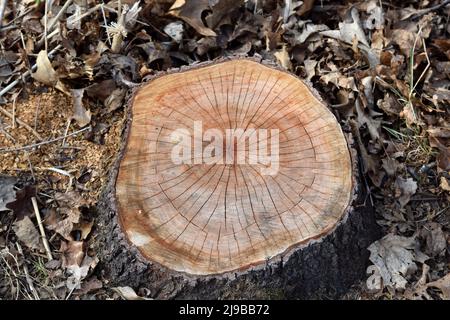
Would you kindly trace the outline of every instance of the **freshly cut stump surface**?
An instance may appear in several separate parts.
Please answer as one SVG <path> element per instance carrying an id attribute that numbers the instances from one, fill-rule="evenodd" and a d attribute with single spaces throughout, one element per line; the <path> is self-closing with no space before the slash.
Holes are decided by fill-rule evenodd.
<path id="1" fill-rule="evenodd" d="M 250 297 L 268 297 L 259 293 L 260 288 L 282 291 L 285 297 L 312 297 L 317 291 L 340 293 L 362 274 L 367 256 L 365 248 L 375 237 L 373 220 L 362 196 L 355 160 L 355 152 L 351 149 L 336 118 L 305 83 L 293 75 L 248 59 L 232 59 L 198 66 L 157 77 L 139 88 L 131 101 L 129 126 L 118 166 L 112 175 L 115 182 L 106 193 L 104 207 L 113 219 L 105 222 L 105 237 L 102 241 L 112 266 L 105 268 L 114 280 L 153 288 L 157 297 Z M 213 152 L 205 156 L 205 149 L 212 141 L 205 136 L 194 135 L 194 127 L 199 128 L 199 122 L 203 134 L 209 130 L 224 136 L 223 153 Z M 279 157 L 269 162 L 248 160 L 256 142 L 259 150 L 267 144 L 269 155 L 277 150 L 272 146 L 275 136 L 279 142 Z M 180 163 L 173 160 L 173 150 L 182 140 L 192 142 L 193 148 L 200 148 L 204 153 L 192 153 Z M 236 134 L 235 139 L 227 140 L 231 129 L 241 129 L 246 133 L 254 131 L 258 138 L 254 141 L 244 134 Z M 243 143 L 247 156 L 244 162 L 237 160 L 237 149 Z M 267 274 L 267 266 L 279 265 L 280 274 Z M 239 291 L 243 283 L 252 288 L 252 294 Z M 173 134 L 181 129 L 185 135 L 193 134 L 185 140 Z M 334 242 L 328 254 L 323 248 L 328 240 Z M 208 294 L 205 285 L 217 277 L 221 281 L 212 283 Z M 221 163 L 207 163 L 213 157 L 225 160 Z M 165 292 L 168 281 L 174 288 L 170 294 Z M 269 135 L 260 134 L 260 129 L 273 130 Z M 309 261 L 298 254 L 310 254 Z M 268 167 L 277 169 L 267 174 Z M 137 270 L 134 275 L 126 269 Z"/>
<path id="2" fill-rule="evenodd" d="M 133 122 L 116 185 L 120 219 L 129 239 L 146 257 L 174 270 L 194 274 L 214 274 L 244 268 L 264 262 L 268 258 L 281 254 L 294 245 L 322 236 L 331 230 L 341 218 L 350 202 L 352 183 L 352 166 L 346 140 L 333 114 L 315 97 L 304 83 L 293 76 L 250 61 L 235 60 L 190 71 L 168 75 L 155 80 L 137 93 L 133 105 Z M 174 145 L 178 143 L 171 138 L 172 132 L 181 128 L 193 131 L 195 121 L 201 121 L 204 131 L 211 129 L 225 130 L 238 128 L 279 129 L 279 169 L 275 175 L 261 175 L 261 164 L 203 164 L 174 164 L 171 157 Z"/>

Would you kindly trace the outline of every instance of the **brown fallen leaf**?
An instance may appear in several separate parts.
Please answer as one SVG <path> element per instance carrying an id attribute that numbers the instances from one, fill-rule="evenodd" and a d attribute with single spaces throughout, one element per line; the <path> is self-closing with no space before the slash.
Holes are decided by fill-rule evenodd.
<path id="1" fill-rule="evenodd" d="M 440 179 L 440 186 L 443 190 L 448 191 L 450 192 L 450 185 L 448 181 L 445 177 L 442 176 Z"/>
<path id="2" fill-rule="evenodd" d="M 88 279 L 89 280 L 84 281 L 81 283 L 81 287 L 77 292 L 77 294 L 87 294 L 91 292 L 102 288 L 103 286 L 102 282 L 94 276 L 93 276 Z"/>
<path id="3" fill-rule="evenodd" d="M 450 300 L 450 272 L 448 274 L 441 278 L 435 281 L 430 282 L 426 284 L 418 286 L 414 291 L 408 293 L 405 297 L 408 299 L 424 300 L 423 299 L 429 300 L 433 300 L 433 297 L 426 291 L 430 288 L 438 288 L 441 292 L 441 296 L 443 300 Z"/>
<path id="4" fill-rule="evenodd" d="M 82 261 L 80 265 L 73 265 L 67 266 L 66 271 L 70 276 L 67 278 L 66 285 L 69 290 L 80 289 L 82 281 L 88 276 L 90 272 L 94 270 L 99 261 L 98 257 L 91 257 L 86 255 Z"/>
<path id="5" fill-rule="evenodd" d="M 383 159 L 382 160 L 382 166 L 383 168 L 389 176 L 395 176 L 395 175 L 402 167 L 402 166 L 397 160 L 390 158 L 385 158 Z"/>
<path id="6" fill-rule="evenodd" d="M 180 21 L 175 21 L 177 22 L 172 22 L 166 25 L 163 30 L 168 36 L 172 38 L 175 42 L 180 43 L 183 38 L 183 34 L 184 30 L 183 23 Z"/>
<path id="7" fill-rule="evenodd" d="M 412 195 L 414 195 L 417 190 L 417 183 L 411 178 L 409 178 L 405 179 L 401 177 L 397 177 L 397 178 L 395 182 L 396 192 L 396 197 L 397 197 L 401 207 L 402 208 L 409 202 Z"/>
<path id="8" fill-rule="evenodd" d="M 355 102 L 355 108 L 357 112 L 357 119 L 359 127 L 366 125 L 371 137 L 374 141 L 378 140 L 380 136 L 380 131 L 381 121 L 376 119 L 375 119 L 366 112 L 363 109 L 359 99 L 358 98 Z"/>
<path id="9" fill-rule="evenodd" d="M 195 0 L 197 1 L 189 0 L 176 0 L 169 10 L 169 14 L 171 14 L 183 20 L 195 29 L 199 33 L 204 36 L 216 36 L 216 33 L 211 29 L 205 26 L 202 20 L 202 13 L 206 10 L 210 10 L 209 0 Z"/>
<path id="10" fill-rule="evenodd" d="M 8 203 L 13 202 L 16 198 L 16 193 L 14 189 L 14 186 L 17 181 L 18 180 L 14 177 L 0 175 L 0 211 L 4 211 L 9 210 L 6 206 Z"/>
<path id="11" fill-rule="evenodd" d="M 82 97 L 83 99 L 84 89 L 72 89 L 69 91 L 71 91 L 73 102 L 73 114 L 71 118 L 75 120 L 79 125 L 81 127 L 83 127 L 89 124 L 91 119 L 91 115 L 90 111 L 83 106 Z"/>
<path id="12" fill-rule="evenodd" d="M 119 287 L 111 288 L 123 298 L 121 299 L 128 300 L 153 300 L 151 299 L 139 296 L 136 293 L 131 287 L 126 286 L 124 287 Z"/>
<path id="13" fill-rule="evenodd" d="M 407 238 L 390 233 L 381 239 L 371 244 L 368 248 L 370 252 L 370 260 L 374 265 L 378 267 L 380 275 L 383 279 L 383 285 L 392 287 L 395 289 L 405 289 L 407 282 L 406 277 L 417 270 L 417 266 L 414 261 L 418 261 L 422 262 L 428 258 L 417 249 L 416 237 Z"/>
<path id="14" fill-rule="evenodd" d="M 16 235 L 20 242 L 21 242 L 27 247 L 31 249 L 43 250 L 44 248 L 40 240 L 40 235 L 38 231 L 29 217 L 25 216 L 24 218 L 18 221 L 13 224 L 13 229 Z"/>
<path id="15" fill-rule="evenodd" d="M 431 147 L 436 148 L 440 151 L 437 157 L 438 167 L 443 170 L 449 170 L 450 168 L 450 147 L 447 146 L 441 138 L 430 135 L 429 139 Z"/>
<path id="16" fill-rule="evenodd" d="M 296 12 L 298 16 L 300 16 L 305 15 L 311 11 L 314 5 L 315 0 L 305 0 Z"/>
<path id="17" fill-rule="evenodd" d="M 32 77 L 36 80 L 49 86 L 55 86 L 58 81 L 58 77 L 56 72 L 53 68 L 49 59 L 47 51 L 41 50 L 38 55 L 36 62 L 37 68 L 36 72 L 32 73 Z"/>
<path id="18" fill-rule="evenodd" d="M 86 92 L 89 97 L 100 100 L 102 102 L 104 102 L 111 94 L 116 88 L 117 87 L 115 81 L 111 79 L 107 79 L 100 82 L 95 83 L 85 89 Z"/>
<path id="19" fill-rule="evenodd" d="M 432 257 L 444 255 L 447 248 L 447 241 L 441 225 L 435 222 L 429 222 L 424 225 L 420 233 L 421 237 L 424 239 L 426 244 L 425 251 L 426 254 Z"/>
<path id="20" fill-rule="evenodd" d="M 81 231 L 81 239 L 85 239 L 90 232 L 92 227 L 91 223 L 85 222 L 81 217 L 80 207 L 86 204 L 86 202 L 77 191 L 71 191 L 66 193 L 56 193 L 55 197 L 58 207 L 55 209 L 53 208 L 49 210 L 45 218 L 44 222 L 47 228 L 56 232 L 62 236 L 67 240 L 74 240 L 71 235 L 72 231 L 77 230 Z"/>
<path id="21" fill-rule="evenodd" d="M 126 94 L 126 90 L 121 88 L 118 88 L 111 92 L 111 93 L 104 103 L 107 108 L 108 112 L 111 112 L 117 109 L 123 105 L 123 98 L 124 100 Z"/>
<path id="22" fill-rule="evenodd" d="M 36 196 L 36 189 L 32 186 L 25 186 L 24 188 L 16 191 L 15 201 L 6 204 L 6 207 L 14 212 L 15 216 L 18 221 L 22 220 L 25 217 L 31 215 L 34 211 L 31 200 L 31 198 Z"/>
<path id="23" fill-rule="evenodd" d="M 288 54 L 287 49 L 286 45 L 283 45 L 282 49 L 279 50 L 274 53 L 274 55 L 277 59 L 281 66 L 288 70 L 292 70 L 292 62 L 291 64 L 289 53 Z"/>
<path id="24" fill-rule="evenodd" d="M 345 21 L 339 23 L 339 30 L 331 30 L 321 31 L 320 34 L 329 37 L 336 39 L 351 45 L 354 51 L 360 49 L 364 52 L 371 67 L 374 68 L 379 64 L 379 57 L 370 46 L 361 24 L 360 16 L 357 8 L 353 7 L 350 9 L 350 13 L 352 21 L 350 22 Z"/>
<path id="25" fill-rule="evenodd" d="M 402 106 L 398 101 L 392 94 L 388 93 L 386 93 L 383 99 L 379 99 L 377 102 L 377 106 L 387 114 L 387 115 L 392 116 L 398 116 L 401 111 L 403 110 Z"/>
<path id="26" fill-rule="evenodd" d="M 74 241 L 68 240 L 70 241 L 61 241 L 61 245 L 60 249 L 62 262 L 62 267 L 65 268 L 76 265 L 76 266 L 80 266 L 84 258 L 85 252 L 85 245 L 83 241 Z"/>
<path id="27" fill-rule="evenodd" d="M 73 230 L 79 231 L 80 233 L 80 237 L 79 235 L 80 240 L 84 240 L 87 238 L 91 231 L 94 224 L 94 221 L 87 221 L 83 220 L 78 223 L 73 225 Z"/>

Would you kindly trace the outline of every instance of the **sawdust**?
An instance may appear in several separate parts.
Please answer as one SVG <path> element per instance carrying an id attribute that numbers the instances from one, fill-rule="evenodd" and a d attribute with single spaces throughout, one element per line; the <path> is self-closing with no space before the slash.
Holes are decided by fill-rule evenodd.
<path id="1" fill-rule="evenodd" d="M 101 110 L 94 110 L 94 119 L 91 124 L 93 128 L 77 135 L 66 138 L 63 146 L 63 139 L 51 143 L 21 151 L 7 152 L 0 152 L 0 172 L 3 174 L 23 177 L 34 180 L 39 191 L 44 194 L 50 194 L 56 191 L 64 192 L 71 188 L 79 189 L 86 198 L 93 201 L 97 200 L 102 188 L 106 183 L 108 167 L 117 153 L 120 143 L 120 138 L 123 122 L 123 111 L 117 111 L 113 114 L 102 114 Z M 55 90 L 44 93 L 33 93 L 27 98 L 17 101 L 15 107 L 15 116 L 29 125 L 46 141 L 64 136 L 67 128 L 68 120 L 72 114 L 73 104 L 71 98 Z M 40 142 L 29 130 L 16 124 L 13 128 L 12 119 L 0 115 L 1 124 L 0 129 L 0 149 L 18 148 L 31 145 Z M 67 134 L 81 129 L 72 121 Z M 3 106 L 11 114 L 13 110 L 13 103 Z"/>

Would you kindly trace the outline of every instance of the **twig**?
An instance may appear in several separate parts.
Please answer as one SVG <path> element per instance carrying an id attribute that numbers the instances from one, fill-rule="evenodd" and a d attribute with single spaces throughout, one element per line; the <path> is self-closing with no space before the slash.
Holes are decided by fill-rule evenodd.
<path id="1" fill-rule="evenodd" d="M 2 107 L 0 107 L 0 113 L 1 113 L 10 118 L 14 120 L 13 121 L 18 123 L 18 124 L 22 126 L 32 133 L 34 136 L 40 140 L 43 140 L 41 136 L 30 126 L 26 123 L 15 116 L 15 112 L 12 114 L 6 110 Z"/>
<path id="2" fill-rule="evenodd" d="M 32 173 L 33 182 L 36 182 L 36 179 L 33 167 L 30 159 L 29 154 L 28 152 L 25 153 L 27 157 L 28 166 L 29 164 L 31 175 Z"/>
<path id="3" fill-rule="evenodd" d="M 45 49 L 48 53 L 48 43 L 47 39 L 48 29 L 48 4 L 49 0 L 45 0 L 45 6 L 44 27 L 44 33 Z"/>
<path id="4" fill-rule="evenodd" d="M 7 268 L 4 268 L 4 273 L 5 272 L 9 279 L 10 284 L 11 288 L 11 295 L 13 295 L 14 294 L 12 289 L 13 287 L 13 277 L 16 281 L 16 287 L 15 285 L 16 291 L 16 296 L 15 300 L 17 300 L 19 296 L 20 290 L 20 284 L 18 275 L 16 273 L 13 268 L 9 265 L 8 261 L 4 256 L 2 253 L 0 256 L 5 264 Z M 15 256 L 9 252 L 9 250 L 5 253 L 11 256 L 15 262 L 18 269 L 19 264 Z M 12 278 L 8 269 L 10 270 L 13 276 Z"/>
<path id="5" fill-rule="evenodd" d="M 73 0 L 69 0 L 65 2 L 63 6 L 52 21 L 51 22 L 48 27 L 48 30 L 51 31 L 61 16 L 66 10 L 70 4 L 71 4 Z"/>
<path id="6" fill-rule="evenodd" d="M 13 88 L 23 79 L 24 79 L 30 75 L 31 75 L 32 72 L 37 69 L 37 64 L 35 64 L 30 68 L 32 69 L 28 70 L 22 74 L 19 78 L 10 83 L 10 84 L 0 91 L 0 97 L 1 97 L 8 92 Z M 53 56 L 56 52 L 58 50 L 63 46 L 60 44 L 58 44 L 52 51 L 48 53 L 49 58 Z"/>
<path id="7" fill-rule="evenodd" d="M 102 0 L 101 8 L 100 6 L 102 12 L 104 23 L 104 27 L 106 28 L 108 26 L 105 13 L 104 7 L 104 3 Z M 110 46 L 111 46 L 112 42 L 110 37 L 108 33 L 106 31 L 106 33 L 108 40 Z"/>
<path id="8" fill-rule="evenodd" d="M 73 0 L 69 0 L 65 2 L 63 6 L 57 14 L 51 21 L 47 28 L 47 32 L 52 31 L 53 28 L 58 21 L 61 16 L 66 10 Z M 38 42 L 38 46 L 41 46 L 44 41 L 50 37 L 45 34 L 44 34 Z"/>
<path id="9" fill-rule="evenodd" d="M 450 0 L 446 0 L 441 3 L 429 8 L 423 9 L 416 13 L 411 16 L 410 19 L 415 19 L 424 15 L 428 13 L 439 9 L 449 4 L 450 4 Z"/>
<path id="10" fill-rule="evenodd" d="M 64 135 L 67 136 L 70 126 L 71 122 L 72 119 L 70 117 L 67 122 L 66 131 L 65 129 Z M 62 141 L 62 147 L 66 146 L 65 145 L 66 140 L 65 137 Z"/>
<path id="11" fill-rule="evenodd" d="M 4 149 L 0 149 L 0 153 L 4 153 L 20 151 L 31 149 L 40 146 L 58 141 L 78 134 L 91 129 L 91 125 L 82 129 L 76 131 L 64 136 L 59 137 L 45 141 L 38 143 L 33 144 L 24 146 L 18 148 Z"/>
<path id="12" fill-rule="evenodd" d="M 36 7 L 34 6 L 32 6 L 29 8 L 20 15 L 16 17 L 12 20 L 6 24 L 2 27 L 0 27 L 0 32 L 6 31 L 15 28 L 17 28 L 17 26 L 13 25 L 17 20 L 21 19 L 36 9 Z"/>
<path id="13" fill-rule="evenodd" d="M 98 9 L 102 7 L 102 4 L 98 4 L 96 5 L 84 13 L 77 17 L 72 21 L 74 23 L 80 20 L 98 10 Z M 112 9 L 107 6 L 103 6 L 105 8 L 110 9 Z"/>
<path id="14" fill-rule="evenodd" d="M 23 266 L 23 268 L 25 275 L 26 280 L 30 290 L 35 300 L 40 300 L 40 298 L 35 288 L 34 287 L 31 277 L 30 277 L 28 268 L 26 263 L 24 261 Z M 18 242 L 16 242 L 16 244 L 19 254 L 22 255 L 23 258 L 24 256 L 22 248 Z"/>
<path id="15" fill-rule="evenodd" d="M 47 254 L 47 259 L 48 257 L 49 261 L 54 259 L 53 258 L 51 252 L 43 226 L 41 216 L 37 205 L 37 201 L 35 197 L 32 197 L 31 199 L 38 224 L 41 235 L 42 240 Z"/>
<path id="16" fill-rule="evenodd" d="M 72 185 L 73 181 L 73 175 L 67 171 L 60 169 L 52 167 L 50 168 L 44 168 L 45 170 L 49 170 L 63 175 L 69 177 L 69 182 L 67 187 L 65 193 L 67 193 Z"/>
<path id="17" fill-rule="evenodd" d="M 37 104 L 35 109 L 34 126 L 34 130 L 37 130 L 38 116 L 41 103 L 42 97 L 41 95 L 39 98 L 38 104 Z"/>
<path id="18" fill-rule="evenodd" d="M 22 90 L 22 87 L 17 93 L 13 95 L 13 102 L 12 119 L 12 128 L 15 129 L 16 127 L 16 119 L 15 115 L 16 107 L 16 102 L 17 98 L 20 94 Z"/>
<path id="19" fill-rule="evenodd" d="M 2 23 L 4 12 L 6 8 L 6 6 L 7 0 L 0 0 L 0 28 L 2 27 Z"/>

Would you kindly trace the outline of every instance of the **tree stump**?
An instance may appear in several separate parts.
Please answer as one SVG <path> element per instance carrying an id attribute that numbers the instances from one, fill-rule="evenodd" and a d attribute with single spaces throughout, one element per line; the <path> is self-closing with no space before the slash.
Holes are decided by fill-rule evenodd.
<path id="1" fill-rule="evenodd" d="M 243 58 L 219 60 L 169 72 L 153 78 L 135 91 L 129 105 L 129 118 L 124 135 L 123 146 L 99 207 L 99 235 L 97 241 L 102 263 L 103 276 L 114 284 L 148 288 L 154 298 L 336 298 L 364 275 L 368 257 L 367 246 L 377 238 L 377 230 L 372 211 L 359 178 L 356 152 L 331 111 L 324 105 L 310 86 L 296 77 L 269 64 Z"/>

